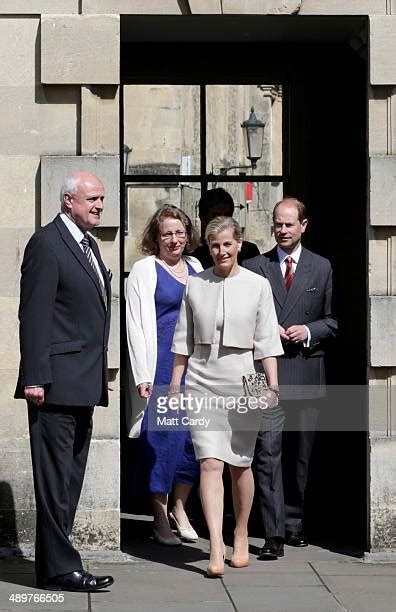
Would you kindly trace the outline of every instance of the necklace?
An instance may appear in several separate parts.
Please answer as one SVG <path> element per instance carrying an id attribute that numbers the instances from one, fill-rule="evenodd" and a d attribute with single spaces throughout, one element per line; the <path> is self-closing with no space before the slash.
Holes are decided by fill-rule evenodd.
<path id="1" fill-rule="evenodd" d="M 187 275 L 187 268 L 185 263 L 183 259 L 181 260 L 182 262 L 182 269 L 176 270 L 176 266 L 175 268 L 173 268 L 166 263 L 166 261 L 160 258 L 157 258 L 160 263 L 164 265 L 169 272 L 175 277 L 178 278 L 185 278 Z"/>

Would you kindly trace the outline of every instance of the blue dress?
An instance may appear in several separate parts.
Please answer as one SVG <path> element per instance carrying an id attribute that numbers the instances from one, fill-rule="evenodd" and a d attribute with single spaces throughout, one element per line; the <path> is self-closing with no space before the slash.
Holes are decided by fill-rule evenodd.
<path id="1" fill-rule="evenodd" d="M 139 480 L 144 480 L 139 487 L 141 493 L 164 493 L 169 494 L 172 490 L 175 482 L 193 484 L 199 479 L 199 465 L 195 458 L 190 431 L 154 430 L 150 425 L 150 414 L 153 415 L 155 400 L 154 393 L 152 398 L 149 402 L 143 418 L 140 439 L 140 456 L 143 461 L 142 469 Z M 177 322 L 184 289 L 184 285 L 178 281 L 156 261 L 157 284 L 154 297 L 156 310 L 157 332 L 157 363 L 154 381 L 154 386 L 168 387 L 172 375 L 174 356 L 171 349 L 175 327 Z M 188 275 L 195 274 L 193 268 L 188 265 Z"/>

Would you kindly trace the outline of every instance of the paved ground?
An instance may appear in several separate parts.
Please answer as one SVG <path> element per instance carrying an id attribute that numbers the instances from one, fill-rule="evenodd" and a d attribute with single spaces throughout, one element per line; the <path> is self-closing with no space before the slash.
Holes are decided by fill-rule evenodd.
<path id="1" fill-rule="evenodd" d="M 396 563 L 365 563 L 359 558 L 313 546 L 301 549 L 286 547 L 285 557 L 276 561 L 257 561 L 256 556 L 263 541 L 250 537 L 251 564 L 248 568 L 234 569 L 227 565 L 224 579 L 209 579 L 204 576 L 208 560 L 208 540 L 202 539 L 196 544 L 187 544 L 175 549 L 159 546 L 147 538 L 147 533 L 143 530 L 141 535 L 131 540 L 126 554 L 114 557 L 103 555 L 100 562 L 91 555 L 86 557 L 86 565 L 92 573 L 113 575 L 116 581 L 111 590 L 94 594 L 54 593 L 38 590 L 34 584 L 34 566 L 31 560 L 4 560 L 0 562 L 0 611 L 24 610 L 24 612 L 57 610 L 62 611 L 112 612 L 191 612 L 337 612 L 341 611 L 362 612 L 394 612 L 396 608 Z M 64 595 L 64 602 L 59 601 L 59 595 Z M 232 551 L 228 547 L 228 559 Z M 10 600 L 12 594 L 18 596 Z"/>

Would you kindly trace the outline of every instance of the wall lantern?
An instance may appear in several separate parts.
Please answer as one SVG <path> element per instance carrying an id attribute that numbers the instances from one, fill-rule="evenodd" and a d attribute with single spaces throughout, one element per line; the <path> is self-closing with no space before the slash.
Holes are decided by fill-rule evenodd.
<path id="1" fill-rule="evenodd" d="M 126 144 L 124 144 L 123 151 L 124 170 L 124 174 L 127 175 L 128 174 L 129 166 L 129 161 L 130 153 L 132 152 L 132 148 L 131 148 Z"/>
<path id="2" fill-rule="evenodd" d="M 265 124 L 257 118 L 254 112 L 254 108 L 252 105 L 250 115 L 248 120 L 245 120 L 241 125 L 243 132 L 246 152 L 246 156 L 251 162 L 252 169 L 257 168 L 257 161 L 262 157 L 262 153 L 264 130 Z"/>
<path id="3" fill-rule="evenodd" d="M 220 168 L 220 175 L 226 175 L 230 169 L 251 169 L 252 173 L 257 166 L 257 161 L 261 158 L 262 154 L 263 140 L 265 123 L 264 123 L 257 118 L 254 112 L 254 108 L 252 105 L 250 115 L 248 119 L 244 121 L 241 125 L 243 132 L 246 152 L 246 156 L 250 161 L 252 165 L 238 165 Z"/>

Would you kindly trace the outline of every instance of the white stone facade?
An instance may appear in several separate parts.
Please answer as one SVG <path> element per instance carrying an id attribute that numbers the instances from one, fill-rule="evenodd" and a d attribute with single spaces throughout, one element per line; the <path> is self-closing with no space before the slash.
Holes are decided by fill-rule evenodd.
<path id="1" fill-rule="evenodd" d="M 19 271 L 23 250 L 29 237 L 39 225 L 40 215 L 47 220 L 57 208 L 52 195 L 53 184 L 43 181 L 50 156 L 55 156 L 54 167 L 63 158 L 78 165 L 87 159 L 89 168 L 103 163 L 106 190 L 113 191 L 107 222 L 97 233 L 104 259 L 113 272 L 114 306 L 113 312 L 111 366 L 115 382 L 110 407 L 96 409 L 95 428 L 84 489 L 76 520 L 75 537 L 85 547 L 118 549 L 120 543 L 119 490 L 119 351 L 119 220 L 117 196 L 119 185 L 116 169 L 119 161 L 120 15 L 170 15 L 182 19 L 185 14 L 208 15 L 296 15 L 367 15 L 369 27 L 369 82 L 367 87 L 369 172 L 368 203 L 370 226 L 368 230 L 368 316 L 369 343 L 367 357 L 368 379 L 372 385 L 382 385 L 389 390 L 381 406 L 370 404 L 370 415 L 380 419 L 370 436 L 369 461 L 370 550 L 375 551 L 395 550 L 394 518 L 396 513 L 396 444 L 392 390 L 396 369 L 395 319 L 396 313 L 396 202 L 396 0 L 205 0 L 47 0 L 3 0 L 0 4 L 0 48 L 2 60 L 0 67 L 0 190 L 2 205 L 0 221 L 0 320 L 2 341 L 0 351 L 0 399 L 2 414 L 0 433 L 2 456 L 0 480 L 7 494 L 3 496 L 1 514 L 10 522 L 15 521 L 19 546 L 30 547 L 33 538 L 34 504 L 25 403 L 12 399 L 19 359 L 17 314 L 19 295 Z M 93 525 L 91 534 L 86 525 Z"/>

